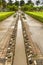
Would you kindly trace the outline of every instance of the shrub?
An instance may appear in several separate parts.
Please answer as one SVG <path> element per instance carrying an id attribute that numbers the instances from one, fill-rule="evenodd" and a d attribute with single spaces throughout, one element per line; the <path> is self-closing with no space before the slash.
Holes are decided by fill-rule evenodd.
<path id="1" fill-rule="evenodd" d="M 28 5 L 26 4 L 20 8 L 22 9 L 20 10 L 25 11 L 43 11 L 43 6 L 38 7 L 36 6 L 31 5 L 33 4 Z"/>
<path id="2" fill-rule="evenodd" d="M 33 6 L 31 5 L 25 5 L 21 7 L 21 10 L 26 11 L 32 11 Z"/>
<path id="3" fill-rule="evenodd" d="M 14 13 L 15 12 L 0 12 L 0 21 L 4 20 L 5 19 Z"/>
<path id="4" fill-rule="evenodd" d="M 43 23 L 43 12 L 26 12 L 27 14 L 38 20 Z"/>
<path id="5" fill-rule="evenodd" d="M 7 8 L 9 11 L 17 11 L 18 9 L 18 7 L 14 5 L 10 6 L 12 5 L 8 5 Z"/>

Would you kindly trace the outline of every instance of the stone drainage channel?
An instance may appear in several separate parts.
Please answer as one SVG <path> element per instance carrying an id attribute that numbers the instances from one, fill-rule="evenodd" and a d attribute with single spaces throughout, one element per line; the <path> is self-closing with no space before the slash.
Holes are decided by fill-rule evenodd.
<path id="1" fill-rule="evenodd" d="M 16 41 L 17 29 L 18 22 L 17 20 L 14 28 L 10 39 L 9 42 L 8 49 L 7 47 L 6 59 L 5 65 L 13 65 L 13 63 L 15 52 L 15 47 Z"/>
<path id="2" fill-rule="evenodd" d="M 33 60 L 34 54 L 32 50 L 32 48 L 30 44 L 28 36 L 26 32 L 26 30 L 22 21 L 22 27 L 24 40 L 25 52 L 26 53 L 27 65 L 35 65 L 34 62 L 34 58 Z M 36 61 L 35 60 L 35 62 L 36 62 Z"/>

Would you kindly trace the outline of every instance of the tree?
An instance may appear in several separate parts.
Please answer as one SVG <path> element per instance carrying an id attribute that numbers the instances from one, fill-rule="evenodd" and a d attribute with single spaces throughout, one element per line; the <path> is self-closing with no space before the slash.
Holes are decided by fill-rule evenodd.
<path id="1" fill-rule="evenodd" d="M 12 5 L 12 0 L 9 0 L 8 4 L 9 2 L 9 5 Z"/>
<path id="2" fill-rule="evenodd" d="M 17 11 L 18 9 L 18 7 L 14 5 L 10 6 L 12 5 L 9 6 L 9 4 L 7 7 L 9 11 Z"/>
<path id="3" fill-rule="evenodd" d="M 0 12 L 2 8 L 2 0 L 0 0 Z"/>
<path id="4" fill-rule="evenodd" d="M 15 1 L 17 2 L 13 3 L 17 6 L 19 6 L 19 1 Z"/>
<path id="5" fill-rule="evenodd" d="M 6 8 L 6 1 L 4 0 L 2 0 L 2 7 L 5 8 Z"/>
<path id="6" fill-rule="evenodd" d="M 40 1 L 38 0 L 36 2 L 37 7 L 39 5 Z"/>
<path id="7" fill-rule="evenodd" d="M 21 7 L 21 10 L 26 11 L 32 11 L 33 10 L 33 6 L 31 5 L 25 5 Z"/>
<path id="8" fill-rule="evenodd" d="M 21 0 L 20 2 L 20 6 L 23 6 L 25 4 L 24 0 Z"/>
<path id="9" fill-rule="evenodd" d="M 31 4 L 33 2 L 30 0 L 28 0 L 28 4 Z"/>
<path id="10" fill-rule="evenodd" d="M 6 0 L 0 0 L 0 11 L 4 11 L 4 10 L 6 7 Z"/>
<path id="11" fill-rule="evenodd" d="M 33 4 L 34 6 L 34 3 L 30 0 L 28 0 L 27 5 Z"/>
<path id="12" fill-rule="evenodd" d="M 1 6 L 2 0 L 0 0 L 0 8 Z"/>
<path id="13" fill-rule="evenodd" d="M 39 2 L 41 1 L 37 0 L 36 3 L 37 6 L 41 3 Z M 39 8 L 37 7 L 37 11 L 39 11 Z"/>

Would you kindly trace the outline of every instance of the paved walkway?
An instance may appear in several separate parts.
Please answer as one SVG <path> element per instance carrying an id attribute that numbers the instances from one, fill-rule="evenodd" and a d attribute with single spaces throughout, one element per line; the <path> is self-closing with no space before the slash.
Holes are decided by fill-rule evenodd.
<path id="1" fill-rule="evenodd" d="M 14 64 L 12 65 L 27 65 L 26 60 L 25 50 L 24 46 L 24 42 L 22 33 L 22 29 L 21 20 L 18 21 L 18 28 L 17 33 L 17 37 L 16 41 L 17 39 L 16 43 L 15 52 L 14 60 Z"/>
<path id="2" fill-rule="evenodd" d="M 28 26 L 29 24 L 29 28 L 31 35 L 32 39 L 37 45 L 41 51 L 42 55 L 43 53 L 43 25 L 36 20 L 31 17 L 27 15 L 26 14 L 27 22 Z"/>

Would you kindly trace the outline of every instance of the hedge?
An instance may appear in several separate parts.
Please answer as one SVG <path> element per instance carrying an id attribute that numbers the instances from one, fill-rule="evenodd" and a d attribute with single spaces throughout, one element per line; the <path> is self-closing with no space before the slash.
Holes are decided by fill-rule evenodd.
<path id="1" fill-rule="evenodd" d="M 43 12 L 30 12 L 26 11 L 25 13 L 29 15 L 43 23 Z"/>
<path id="2" fill-rule="evenodd" d="M 1 21 L 5 19 L 15 13 L 13 12 L 0 12 L 0 21 Z"/>

